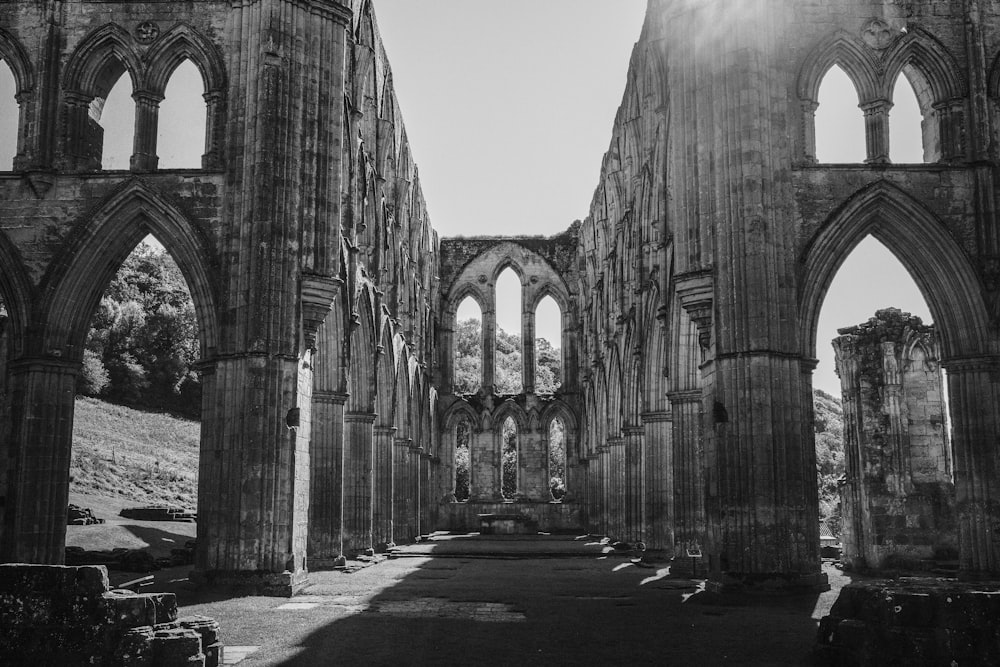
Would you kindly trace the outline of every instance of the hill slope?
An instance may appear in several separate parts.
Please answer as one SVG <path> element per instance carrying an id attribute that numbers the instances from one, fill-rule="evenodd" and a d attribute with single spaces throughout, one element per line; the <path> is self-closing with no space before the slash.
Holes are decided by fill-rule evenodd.
<path id="1" fill-rule="evenodd" d="M 132 501 L 136 504 L 167 504 L 195 509 L 196 503 L 200 423 L 163 413 L 145 412 L 91 398 L 78 397 L 76 402 L 71 469 L 70 492 L 115 497 Z"/>

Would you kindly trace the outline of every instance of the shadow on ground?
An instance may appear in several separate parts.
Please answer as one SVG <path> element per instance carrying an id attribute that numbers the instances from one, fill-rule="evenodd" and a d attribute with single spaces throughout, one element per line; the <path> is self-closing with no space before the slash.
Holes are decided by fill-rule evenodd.
<path id="1" fill-rule="evenodd" d="M 698 581 L 670 579 L 666 566 L 649 566 L 615 554 L 538 558 L 492 559 L 477 555 L 467 557 L 457 554 L 397 558 L 351 573 L 313 572 L 307 594 L 292 599 L 250 598 L 198 602 L 195 598 L 181 612 L 206 614 L 220 620 L 225 644 L 262 647 L 241 664 L 299 666 L 362 662 L 368 665 L 583 665 L 605 663 L 731 665 L 809 665 L 818 619 L 827 612 L 845 578 L 829 567 L 835 590 L 824 594 L 781 598 L 721 598 L 700 594 Z"/>

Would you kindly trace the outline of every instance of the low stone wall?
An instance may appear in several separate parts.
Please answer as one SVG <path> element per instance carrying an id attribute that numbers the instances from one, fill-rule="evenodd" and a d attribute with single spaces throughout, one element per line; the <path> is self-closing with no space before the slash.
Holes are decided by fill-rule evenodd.
<path id="1" fill-rule="evenodd" d="M 502 503 L 469 501 L 465 502 L 445 503 L 440 506 L 440 519 L 437 529 L 463 533 L 480 531 L 479 514 L 511 515 L 518 514 L 537 522 L 539 531 L 554 533 L 587 533 L 582 526 L 579 506 L 573 503 L 519 501 L 510 503 Z"/>
<path id="2" fill-rule="evenodd" d="M 843 588 L 829 615 L 821 619 L 816 654 L 818 664 L 838 667 L 900 665 L 911 667 L 928 667 L 942 665 L 1000 665 L 1000 584 L 984 585 L 937 579 L 902 579 L 898 581 L 854 583 Z"/>
<path id="3" fill-rule="evenodd" d="M 217 621 L 197 616 L 178 619 L 175 595 L 171 593 L 140 594 L 110 589 L 107 570 L 104 566 L 63 566 L 3 564 L 0 570 L 0 665 L 92 665 L 140 667 L 215 667 L 220 664 L 222 649 Z"/>

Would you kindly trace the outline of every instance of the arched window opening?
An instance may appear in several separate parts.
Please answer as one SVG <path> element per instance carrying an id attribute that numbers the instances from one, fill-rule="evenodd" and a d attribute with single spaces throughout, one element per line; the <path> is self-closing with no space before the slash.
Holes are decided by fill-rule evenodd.
<path id="1" fill-rule="evenodd" d="M 565 424 L 561 418 L 557 417 L 550 422 L 548 433 L 548 451 L 549 483 L 550 492 L 553 500 L 561 502 L 567 491 L 566 486 L 566 449 Z"/>
<path id="2" fill-rule="evenodd" d="M 477 301 L 471 297 L 466 297 L 457 308 L 454 335 L 454 394 L 474 394 L 480 390 L 482 382 L 482 316 L 481 309 Z"/>
<path id="3" fill-rule="evenodd" d="M 516 394 L 523 391 L 522 372 L 522 346 L 521 342 L 522 320 L 521 280 L 513 269 L 508 268 L 501 273 L 496 282 L 496 336 L 495 389 L 498 394 Z"/>
<path id="4" fill-rule="evenodd" d="M 135 122 L 135 106 L 131 78 L 122 66 L 121 71 L 116 71 L 108 76 L 108 94 L 104 97 L 95 97 L 90 104 L 90 117 L 99 124 L 102 131 L 103 149 L 101 153 L 101 164 L 103 170 L 129 170 L 134 146 Z"/>
<path id="5" fill-rule="evenodd" d="M 192 367 L 199 355 L 198 326 L 190 291 L 177 264 L 155 237 L 147 236 L 125 260 L 103 295 L 92 321 L 84 352 L 84 368 L 80 380 L 79 393 L 139 408 L 162 409 L 197 418 L 200 412 L 200 382 Z"/>
<path id="6" fill-rule="evenodd" d="M 893 92 L 893 105 L 890 111 L 889 122 L 890 159 L 894 163 L 923 163 L 928 152 L 924 148 L 925 135 L 923 129 L 924 121 L 913 84 L 905 73 L 901 73 L 896 79 Z"/>
<path id="7" fill-rule="evenodd" d="M 818 107 L 815 113 L 816 158 L 819 163 L 863 163 L 867 157 L 865 124 L 863 113 L 858 106 L 859 100 L 857 91 L 852 81 L 839 66 L 834 65 L 823 78 L 818 95 Z"/>
<path id="8" fill-rule="evenodd" d="M 70 502 L 82 507 L 166 505 L 193 512 L 196 508 L 199 455 L 201 390 L 199 379 L 192 366 L 199 356 L 199 332 L 190 291 L 176 263 L 153 237 L 148 237 L 126 258 L 106 289 L 92 319 L 84 350 L 73 422 Z M 69 526 L 67 545 L 87 546 L 86 537 Z M 181 531 L 194 539 L 194 523 Z"/>
<path id="9" fill-rule="evenodd" d="M 0 171 L 7 171 L 13 169 L 13 162 L 17 152 L 18 125 L 20 113 L 19 106 L 16 100 L 16 83 L 12 72 L 6 63 L 0 58 Z"/>
<path id="10" fill-rule="evenodd" d="M 502 424 L 501 433 L 502 444 L 501 457 L 501 493 L 504 501 L 510 502 L 516 499 L 518 491 L 518 430 L 513 418 L 507 417 Z"/>
<path id="11" fill-rule="evenodd" d="M 817 356 L 820 360 L 814 376 L 814 420 L 821 524 L 844 543 L 844 559 L 857 566 L 859 557 L 868 566 L 877 568 L 889 550 L 864 545 L 872 536 L 861 536 L 868 522 L 860 519 L 879 509 L 885 489 L 930 484 L 939 485 L 943 508 L 947 511 L 948 497 L 953 495 L 951 453 L 946 398 L 946 379 L 937 358 L 931 358 L 927 348 L 938 350 L 929 307 L 911 275 L 891 251 L 872 237 L 866 237 L 845 260 L 826 293 L 817 328 Z M 922 525 L 934 525 L 941 534 L 947 532 L 945 514 L 929 515 L 915 502 L 895 499 L 896 504 L 919 518 Z M 905 536 L 913 546 L 931 537 Z M 910 526 L 916 523 L 897 517 L 890 519 Z"/>
<path id="12" fill-rule="evenodd" d="M 200 71 L 191 61 L 185 59 L 174 71 L 170 78 L 159 108 L 157 147 L 159 169 L 197 169 L 202 167 L 202 156 L 205 150 L 205 136 L 207 124 L 207 109 L 204 97 L 204 86 Z"/>
<path id="13" fill-rule="evenodd" d="M 563 377 L 561 344 L 562 338 L 562 315 L 559 306 L 551 296 L 546 296 L 538 305 L 535 315 L 535 391 L 539 394 L 552 394 L 561 386 Z"/>
<path id="14" fill-rule="evenodd" d="M 457 502 L 467 502 L 471 495 L 471 449 L 470 445 L 471 433 L 471 425 L 467 419 L 463 419 L 458 424 L 456 428 L 455 461 L 455 487 L 454 494 Z"/>

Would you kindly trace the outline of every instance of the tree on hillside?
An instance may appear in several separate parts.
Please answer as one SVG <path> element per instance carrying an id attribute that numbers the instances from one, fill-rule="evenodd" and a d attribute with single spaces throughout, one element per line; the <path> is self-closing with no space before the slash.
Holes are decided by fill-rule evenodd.
<path id="1" fill-rule="evenodd" d="M 454 393 L 459 394 L 472 394 L 478 392 L 481 386 L 482 368 L 482 327 L 480 319 L 471 318 L 458 322 L 454 338 L 455 353 L 454 368 Z"/>
<path id="2" fill-rule="evenodd" d="M 198 329 L 193 303 L 180 269 L 166 251 L 141 243 L 126 260 L 107 288 L 93 317 L 85 348 L 83 370 L 78 388 L 78 392 L 133 406 L 165 408 L 197 418 L 200 406 L 200 382 L 191 367 L 198 356 Z"/>
<path id="3" fill-rule="evenodd" d="M 482 344 L 481 321 L 476 318 L 459 321 L 456 328 L 454 341 L 455 353 L 454 367 L 455 371 L 454 390 L 456 394 L 471 394 L 479 391 L 482 374 Z M 499 394 L 513 394 L 522 392 L 522 377 L 521 340 L 519 335 L 509 333 L 498 327 L 496 348 L 495 390 Z M 562 383 L 561 355 L 559 349 L 553 347 L 545 338 L 537 338 L 536 343 L 536 394 L 554 393 Z"/>

